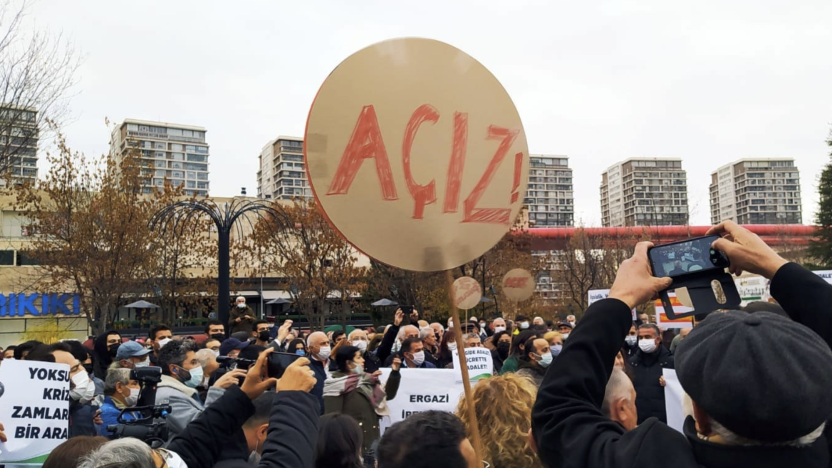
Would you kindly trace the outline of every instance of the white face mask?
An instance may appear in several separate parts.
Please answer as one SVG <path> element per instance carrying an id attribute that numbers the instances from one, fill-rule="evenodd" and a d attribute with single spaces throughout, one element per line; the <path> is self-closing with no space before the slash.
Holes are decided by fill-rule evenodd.
<path id="1" fill-rule="evenodd" d="M 220 354 L 219 350 L 212 350 L 213 355 L 214 353 L 215 358 L 220 356 Z"/>
<path id="2" fill-rule="evenodd" d="M 480 322 L 479 325 L 481 329 L 484 329 L 486 325 L 485 322 Z"/>
<path id="3" fill-rule="evenodd" d="M 416 353 L 413 353 L 413 357 L 412 359 L 413 363 L 419 366 L 423 363 L 425 359 L 425 355 L 424 351 L 420 351 Z"/>
<path id="4" fill-rule="evenodd" d="M 70 392 L 71 398 L 84 404 L 92 400 L 95 395 L 95 382 L 90 379 L 86 371 L 80 371 L 74 375 L 71 379 L 75 386 Z"/>
<path id="5" fill-rule="evenodd" d="M 149 364 L 149 359 L 145 359 L 144 361 L 138 362 L 134 364 L 134 368 L 139 368 L 148 367 L 150 363 Z"/>
<path id="6" fill-rule="evenodd" d="M 456 351 L 457 349 L 457 344 L 455 343 L 449 343 L 448 345 L 448 349 L 451 351 Z"/>
<path id="7" fill-rule="evenodd" d="M 529 328 L 529 322 L 525 321 L 520 323 L 520 328 L 525 330 Z"/>
<path id="8" fill-rule="evenodd" d="M 638 342 L 638 337 L 636 336 L 629 336 L 625 337 L 625 342 L 630 346 L 635 346 Z"/>
<path id="9" fill-rule="evenodd" d="M 575 327 L 576 323 L 577 322 L 571 321 L 569 322 L 567 322 L 571 324 L 573 328 Z"/>
<path id="10" fill-rule="evenodd" d="M 495 330 L 495 333 L 505 332 L 506 328 L 505 326 L 496 326 L 494 330 Z"/>
<path id="11" fill-rule="evenodd" d="M 645 353 L 653 353 L 657 347 L 654 339 L 640 339 L 638 343 L 641 350 Z"/>
<path id="12" fill-rule="evenodd" d="M 546 368 L 552 363 L 553 359 L 553 355 L 551 353 L 547 353 L 542 355 L 540 361 L 539 359 L 538 363 L 541 367 Z"/>
<path id="13" fill-rule="evenodd" d="M 368 343 L 366 341 L 358 340 L 357 340 L 352 342 L 352 346 L 359 348 L 359 350 L 363 353 L 366 351 Z"/>
<path id="14" fill-rule="evenodd" d="M 565 340 L 569 337 L 570 333 L 562 333 L 562 339 Z"/>
<path id="15" fill-rule="evenodd" d="M 246 304 L 244 303 L 238 303 L 237 306 L 238 308 L 242 309 L 246 308 Z"/>
<path id="16" fill-rule="evenodd" d="M 331 348 L 328 346 L 322 346 L 317 354 L 317 355 L 320 359 L 325 360 L 329 359 L 329 358 L 331 354 Z"/>
<path id="17" fill-rule="evenodd" d="M 171 341 L 171 338 L 165 338 L 158 341 L 159 347 L 160 350 L 162 348 Z"/>
<path id="18" fill-rule="evenodd" d="M 125 397 L 125 404 L 129 407 L 133 407 L 137 405 L 140 390 L 135 388 L 130 388 L 130 394 Z"/>

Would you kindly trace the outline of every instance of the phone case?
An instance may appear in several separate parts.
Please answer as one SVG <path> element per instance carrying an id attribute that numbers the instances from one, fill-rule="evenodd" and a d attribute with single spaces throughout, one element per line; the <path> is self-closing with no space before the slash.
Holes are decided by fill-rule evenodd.
<path id="1" fill-rule="evenodd" d="M 671 320 L 693 316 L 698 320 L 702 320 L 710 313 L 718 309 L 738 309 L 741 303 L 741 299 L 732 275 L 722 270 L 708 270 L 701 273 L 692 274 L 676 278 L 671 288 L 661 291 L 659 295 L 666 315 Z M 683 287 L 687 288 L 693 305 L 694 311 L 679 314 L 675 314 L 667 291 L 678 289 Z M 725 295 L 725 303 L 718 302 L 713 287 L 714 280 L 719 282 Z"/>

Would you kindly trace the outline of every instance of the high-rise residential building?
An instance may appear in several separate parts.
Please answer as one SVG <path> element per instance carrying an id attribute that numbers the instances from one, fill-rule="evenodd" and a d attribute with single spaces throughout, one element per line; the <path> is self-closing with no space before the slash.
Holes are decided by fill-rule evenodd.
<path id="1" fill-rule="evenodd" d="M 184 186 L 186 195 L 191 196 L 207 196 L 209 191 L 209 146 L 205 140 L 206 129 L 202 127 L 130 119 L 126 119 L 114 129 L 111 139 L 111 153 L 120 159 L 132 151 L 139 157 L 145 173 L 149 176 L 148 185 L 144 189 L 144 193 L 150 193 L 152 187 L 162 188 L 166 180 L 177 186 Z"/>
<path id="2" fill-rule="evenodd" d="M 722 166 L 711 174 L 710 195 L 711 223 L 716 224 L 729 219 L 740 224 L 801 224 L 802 218 L 799 172 L 792 158 L 762 158 L 760 159 L 744 159 Z"/>
<path id="3" fill-rule="evenodd" d="M 11 173 L 12 181 L 36 180 L 37 176 L 37 151 L 39 134 L 37 124 L 37 110 L 30 108 L 21 108 L 10 105 L 0 105 L 0 168 L 7 170 Z M 0 186 L 5 186 L 6 181 L 4 176 L 0 175 Z"/>
<path id="4" fill-rule="evenodd" d="M 311 199 L 313 195 L 307 178 L 305 166 L 303 159 L 303 138 L 279 136 L 264 146 L 259 157 L 260 169 L 257 174 L 258 184 L 257 198 L 270 199 L 278 199 L 289 200 L 295 198 Z"/>
<path id="5" fill-rule="evenodd" d="M 568 157 L 562 156 L 536 155 L 530 155 L 530 168 L 528 185 L 525 202 L 528 208 L 528 215 L 529 225 L 533 227 L 561 227 L 574 225 L 574 201 L 572 175 L 572 169 L 568 167 Z"/>
<path id="6" fill-rule="evenodd" d="M 613 165 L 602 174 L 601 199 L 602 223 L 604 227 L 647 225 L 686 225 L 689 219 L 686 173 L 682 168 L 681 159 L 671 158 L 632 158 Z"/>

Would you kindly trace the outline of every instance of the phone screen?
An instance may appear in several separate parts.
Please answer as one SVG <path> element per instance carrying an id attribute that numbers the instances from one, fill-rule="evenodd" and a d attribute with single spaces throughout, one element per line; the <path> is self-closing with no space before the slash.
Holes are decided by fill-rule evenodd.
<path id="1" fill-rule="evenodd" d="M 729 265 L 727 255 L 711 248 L 711 244 L 720 237 L 716 236 L 707 236 L 654 247 L 649 250 L 648 254 L 654 276 L 659 277 L 677 277 L 691 273 L 717 269 L 723 269 Z"/>
<path id="2" fill-rule="evenodd" d="M 302 356 L 292 353 L 273 352 L 268 357 L 268 367 L 267 372 L 270 377 L 280 379 L 288 366 L 292 364 L 297 359 Z"/>

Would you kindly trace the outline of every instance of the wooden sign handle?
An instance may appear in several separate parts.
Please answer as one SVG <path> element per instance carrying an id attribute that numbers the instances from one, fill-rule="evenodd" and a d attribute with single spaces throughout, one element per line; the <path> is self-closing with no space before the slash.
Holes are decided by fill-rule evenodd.
<path id="1" fill-rule="evenodd" d="M 465 396 L 467 403 L 468 418 L 470 422 L 471 440 L 478 462 L 481 463 L 483 451 L 482 446 L 475 407 L 472 394 L 471 387 L 467 365 L 467 360 L 465 356 L 463 335 L 464 329 L 463 324 L 460 322 L 458 309 L 454 303 L 453 290 L 454 279 L 451 271 L 446 269 L 446 275 L 448 286 L 448 294 L 455 332 L 455 340 L 457 345 L 458 355 L 458 362 L 462 375 Z"/>

